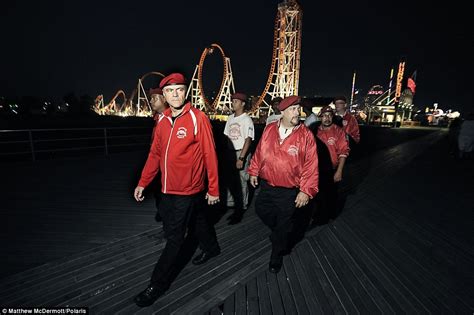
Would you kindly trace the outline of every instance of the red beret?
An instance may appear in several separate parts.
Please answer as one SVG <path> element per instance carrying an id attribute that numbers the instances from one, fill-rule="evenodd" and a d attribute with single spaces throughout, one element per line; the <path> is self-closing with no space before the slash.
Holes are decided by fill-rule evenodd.
<path id="1" fill-rule="evenodd" d="M 320 117 L 325 113 L 329 112 L 333 114 L 334 116 L 334 111 L 330 105 L 326 105 L 328 106 L 325 106 L 319 111 L 318 116 L 320 116 Z"/>
<path id="2" fill-rule="evenodd" d="M 231 99 L 237 99 L 242 101 L 245 102 L 247 101 L 247 95 L 243 93 L 238 92 L 233 94 L 232 93 Z"/>
<path id="3" fill-rule="evenodd" d="M 281 111 L 283 111 L 290 106 L 300 104 L 301 98 L 298 96 L 289 96 L 285 98 L 279 103 L 278 109 Z"/>
<path id="4" fill-rule="evenodd" d="M 163 94 L 163 92 L 161 88 L 157 87 L 158 88 L 152 88 L 149 90 L 149 94 L 150 96 L 154 94 L 164 95 Z"/>
<path id="5" fill-rule="evenodd" d="M 160 83 L 159 86 L 161 89 L 166 86 L 171 85 L 186 85 L 186 81 L 183 75 L 179 73 L 173 73 L 163 78 Z"/>

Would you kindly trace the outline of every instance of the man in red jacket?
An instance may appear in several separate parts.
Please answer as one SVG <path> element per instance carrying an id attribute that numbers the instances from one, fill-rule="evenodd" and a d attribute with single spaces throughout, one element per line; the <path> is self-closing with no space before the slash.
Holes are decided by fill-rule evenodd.
<path id="1" fill-rule="evenodd" d="M 281 269 L 284 255 L 289 252 L 291 243 L 290 236 L 295 227 L 295 212 L 302 210 L 316 194 L 318 190 L 318 159 L 316 153 L 316 146 L 314 137 L 307 127 L 299 122 L 300 104 L 300 96 L 290 96 L 280 101 L 279 108 L 282 113 L 282 118 L 267 125 L 258 144 L 249 168 L 250 182 L 253 187 L 257 186 L 259 176 L 261 180 L 261 188 L 256 200 L 256 213 L 271 230 L 272 253 L 270 258 L 269 271 L 276 274 Z"/>
<path id="2" fill-rule="evenodd" d="M 313 215 L 313 221 L 312 225 L 318 225 L 325 224 L 336 216 L 337 194 L 338 184 L 342 179 L 344 165 L 349 153 L 349 145 L 344 131 L 338 126 L 333 123 L 334 113 L 333 109 L 329 106 L 325 106 L 320 110 L 319 115 L 321 118 L 322 124 L 318 127 L 317 134 L 318 139 L 327 147 L 331 164 L 323 168 L 319 168 L 320 175 L 319 188 L 319 193 L 316 199 L 316 211 Z"/>
<path id="3" fill-rule="evenodd" d="M 143 191 L 161 169 L 162 197 L 160 205 L 163 215 L 163 226 L 167 243 L 154 269 L 149 285 L 145 290 L 135 297 L 135 303 L 141 307 L 150 305 L 167 290 L 176 276 L 180 265 L 180 256 L 184 249 L 186 244 L 192 243 L 195 235 L 203 252 L 193 259 L 193 264 L 201 264 L 220 253 L 220 249 L 213 225 L 209 223 L 205 213 L 203 202 L 206 198 L 209 205 L 214 205 L 219 202 L 219 192 L 217 166 L 217 159 L 211 126 L 208 118 L 203 112 L 193 107 L 185 98 L 187 86 L 183 74 L 174 73 L 162 79 L 160 85 L 169 108 L 164 111 L 155 130 L 152 146 L 137 187 L 134 192 L 134 196 L 137 201 L 143 201 Z M 205 191 L 206 173 L 208 184 L 207 192 Z"/>
<path id="4" fill-rule="evenodd" d="M 359 126 L 356 118 L 346 109 L 347 101 L 345 96 L 339 96 L 334 98 L 334 102 L 336 110 L 336 115 L 342 117 L 343 130 L 348 136 L 350 140 L 357 144 L 360 142 L 360 135 Z"/>
<path id="5" fill-rule="evenodd" d="M 153 112 L 153 116 L 154 124 L 153 130 L 151 138 L 151 145 L 153 142 L 154 134 L 161 117 L 164 111 L 168 107 L 164 98 L 162 89 L 158 87 L 149 90 L 150 101 L 150 105 Z M 153 181 L 155 199 L 155 203 L 157 211 L 155 215 L 155 219 L 158 223 L 162 221 L 162 215 L 161 217 L 159 206 L 161 198 L 161 193 L 160 172 Z"/>

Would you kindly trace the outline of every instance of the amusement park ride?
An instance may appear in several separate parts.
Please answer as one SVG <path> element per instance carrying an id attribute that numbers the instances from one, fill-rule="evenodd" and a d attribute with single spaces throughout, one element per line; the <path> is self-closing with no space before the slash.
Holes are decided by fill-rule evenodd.
<path id="1" fill-rule="evenodd" d="M 274 39 L 272 61 L 267 82 L 261 94 L 253 104 L 249 114 L 256 118 L 264 117 L 270 114 L 272 110 L 270 104 L 271 99 L 278 97 L 284 97 L 298 94 L 301 46 L 302 11 L 296 0 L 284 0 L 278 7 L 278 12 L 275 20 Z M 222 47 L 215 43 L 205 48 L 195 69 L 188 91 L 193 105 L 202 110 L 211 116 L 222 114 L 227 114 L 231 112 L 231 95 L 235 90 L 230 58 L 226 56 Z M 151 107 L 142 83 L 145 78 L 151 75 L 164 76 L 159 72 L 151 72 L 142 76 L 138 81 L 137 87 L 128 99 L 123 89 L 117 92 L 110 102 L 105 105 L 103 94 L 96 97 L 94 111 L 100 115 L 141 116 L 152 116 Z M 219 91 L 213 101 L 206 97 L 203 87 L 203 67 L 206 57 L 216 52 L 220 53 L 224 66 L 223 76 Z M 123 100 L 119 105 L 119 95 Z"/>
<path id="2" fill-rule="evenodd" d="M 284 0 L 278 6 L 278 10 L 275 20 L 272 59 L 268 78 L 265 86 L 260 95 L 251 101 L 252 106 L 249 112 L 250 116 L 257 119 L 264 118 L 273 113 L 269 102 L 274 98 L 298 95 L 301 47 L 302 21 L 302 11 L 297 0 Z M 219 44 L 213 43 L 203 51 L 189 83 L 187 98 L 191 100 L 193 105 L 208 114 L 211 119 L 219 119 L 219 116 L 230 114 L 232 110 L 231 97 L 235 90 L 230 59 Z M 389 87 L 386 91 L 380 86 L 374 86 L 369 91 L 363 102 L 354 100 L 356 72 L 354 72 L 352 84 L 351 110 L 370 123 L 372 117 L 390 122 L 399 119 L 399 108 L 403 108 L 403 113 L 412 107 L 413 93 L 408 89 L 402 90 L 402 82 L 405 70 L 405 60 L 399 63 L 397 75 L 394 79 L 394 69 L 391 69 Z M 148 77 L 152 75 L 164 77 L 161 72 L 150 72 L 139 78 L 137 85 L 129 99 L 123 90 L 119 90 L 109 103 L 105 104 L 103 94 L 96 97 L 94 111 L 100 115 L 138 116 L 151 116 L 152 112 L 150 104 L 142 83 Z M 204 64 L 207 57 L 215 53 L 219 54 L 223 63 L 223 75 L 219 90 L 212 101 L 205 95 L 203 78 Z M 118 103 L 119 96 L 123 103 Z M 392 91 L 392 83 L 396 84 Z"/>

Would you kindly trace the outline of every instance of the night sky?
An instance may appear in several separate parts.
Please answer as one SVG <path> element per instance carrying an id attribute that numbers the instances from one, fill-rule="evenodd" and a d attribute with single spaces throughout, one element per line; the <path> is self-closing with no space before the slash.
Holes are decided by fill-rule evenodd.
<path id="1" fill-rule="evenodd" d="M 231 59 L 236 89 L 254 95 L 261 94 L 268 76 L 272 53 L 274 21 L 279 1 L 273 0 L 208 1 L 125 1 L 105 2 L 84 0 L 78 1 L 11 1 L 2 4 L 0 24 L 2 37 L 2 53 L 0 75 L 0 96 L 16 96 L 29 95 L 60 98 L 67 93 L 96 95 L 103 94 L 108 101 L 119 88 L 130 94 L 140 76 L 150 71 L 168 72 L 177 70 L 182 71 L 190 78 L 204 48 L 212 43 L 219 43 Z M 458 109 L 464 112 L 473 111 L 474 34 L 469 10 L 450 1 L 440 6 L 433 3 L 396 2 L 326 1 L 300 0 L 303 11 L 303 28 L 300 83 L 300 95 L 311 96 L 315 95 L 330 96 L 341 94 L 350 95 L 353 69 L 357 71 L 356 86 L 364 95 L 372 85 L 380 84 L 387 88 L 391 65 L 397 67 L 400 58 L 405 58 L 407 75 L 417 70 L 417 91 L 414 102 L 420 109 L 438 102 L 443 109 Z M 222 62 L 216 54 L 206 59 L 204 88 L 208 94 L 220 84 Z M 148 87 L 157 83 L 152 80 L 144 84 Z"/>

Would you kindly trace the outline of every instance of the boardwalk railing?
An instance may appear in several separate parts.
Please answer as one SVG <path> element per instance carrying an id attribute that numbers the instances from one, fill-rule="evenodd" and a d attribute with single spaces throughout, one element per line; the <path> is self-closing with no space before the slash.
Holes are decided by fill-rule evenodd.
<path id="1" fill-rule="evenodd" d="M 128 151 L 140 149 L 147 149 L 150 144 L 151 129 L 148 127 L 113 127 L 111 128 L 79 128 L 57 129 L 33 129 L 11 130 L 0 130 L 0 161 L 10 161 L 48 159 L 58 157 L 64 157 L 88 154 L 102 154 L 107 155 L 111 153 Z"/>

